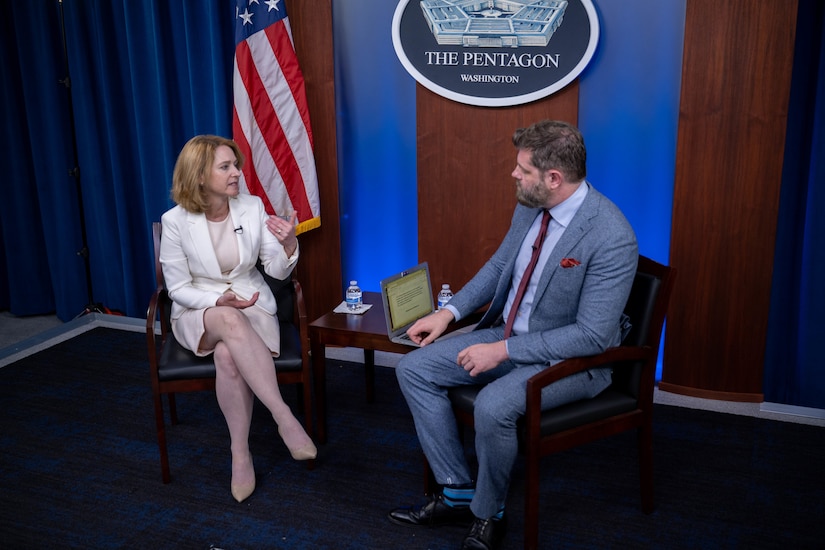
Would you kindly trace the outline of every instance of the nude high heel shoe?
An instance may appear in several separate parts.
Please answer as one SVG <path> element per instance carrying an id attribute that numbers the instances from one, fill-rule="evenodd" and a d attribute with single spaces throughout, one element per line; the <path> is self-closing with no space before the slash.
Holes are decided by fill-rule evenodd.
<path id="1" fill-rule="evenodd" d="M 308 443 L 296 448 L 292 448 L 287 444 L 279 426 L 278 430 L 279 434 L 284 441 L 293 459 L 297 461 L 301 461 L 315 459 L 317 455 L 317 448 L 311 440 Z"/>
<path id="2" fill-rule="evenodd" d="M 230 485 L 231 493 L 235 500 L 240 503 L 249 497 L 254 491 L 256 486 L 256 482 L 253 465 L 250 458 L 248 464 L 246 460 L 242 461 L 240 465 L 236 464 L 233 458 L 233 472 Z M 249 480 L 251 477 L 251 480 L 244 483 L 237 482 L 238 479 Z M 236 472 L 236 466 L 238 469 Z"/>
<path id="3" fill-rule="evenodd" d="M 317 448 L 312 442 L 297 449 L 289 449 L 291 455 L 294 460 L 299 461 L 315 459 L 317 455 Z"/>
<path id="4" fill-rule="evenodd" d="M 254 491 L 256 486 L 254 481 L 250 484 L 231 484 L 231 493 L 232 495 L 238 503 L 242 502 L 250 496 Z"/>

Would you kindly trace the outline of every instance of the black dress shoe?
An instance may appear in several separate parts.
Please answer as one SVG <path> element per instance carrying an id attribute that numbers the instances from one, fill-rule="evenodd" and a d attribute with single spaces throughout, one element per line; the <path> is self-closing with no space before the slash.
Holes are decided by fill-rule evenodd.
<path id="1" fill-rule="evenodd" d="M 404 525 L 431 526 L 430 527 L 451 525 L 456 526 L 466 526 L 472 523 L 474 516 L 468 506 L 452 507 L 445 503 L 443 495 L 439 494 L 425 505 L 411 508 L 400 508 L 393 510 L 389 513 L 389 518 L 393 523 Z"/>
<path id="2" fill-rule="evenodd" d="M 476 518 L 470 528 L 462 544 L 462 550 L 495 550 L 499 548 L 504 537 L 506 529 L 506 522 L 505 518 L 499 519 L 490 518 L 486 519 L 480 519 Z"/>

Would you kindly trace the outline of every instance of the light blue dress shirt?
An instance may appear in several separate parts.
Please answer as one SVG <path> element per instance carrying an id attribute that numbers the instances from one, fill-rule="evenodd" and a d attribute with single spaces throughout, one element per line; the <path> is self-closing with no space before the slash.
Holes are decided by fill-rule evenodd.
<path id="1" fill-rule="evenodd" d="M 566 200 L 550 209 L 551 218 L 548 228 L 547 233 L 534 271 L 526 288 L 513 325 L 512 334 L 516 335 L 528 332 L 528 323 L 537 286 L 541 274 L 552 251 L 583 202 L 590 186 L 585 182 Z M 515 262 L 510 288 L 503 312 L 503 318 L 508 319 L 522 277 L 530 261 L 532 254 L 532 246 L 538 234 L 541 223 L 541 215 L 538 215 L 524 238 Z"/>

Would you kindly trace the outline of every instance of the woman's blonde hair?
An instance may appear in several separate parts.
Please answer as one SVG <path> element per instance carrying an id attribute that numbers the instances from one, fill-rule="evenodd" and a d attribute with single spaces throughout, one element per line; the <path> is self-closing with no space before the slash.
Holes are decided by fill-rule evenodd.
<path id="1" fill-rule="evenodd" d="M 218 147 L 224 145 L 232 149 L 236 157 L 238 170 L 242 168 L 244 160 L 239 148 L 234 141 L 216 135 L 200 135 L 192 138 L 185 144 L 179 155 L 174 168 L 171 195 L 172 200 L 189 212 L 202 213 L 207 209 L 207 196 L 204 190 L 203 185 L 210 175 L 215 156 L 215 152 Z"/>

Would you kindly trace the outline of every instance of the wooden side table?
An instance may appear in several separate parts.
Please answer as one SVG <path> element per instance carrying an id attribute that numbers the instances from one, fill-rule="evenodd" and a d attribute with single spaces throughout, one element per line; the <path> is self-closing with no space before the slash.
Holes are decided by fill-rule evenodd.
<path id="1" fill-rule="evenodd" d="M 416 348 L 392 342 L 388 339 L 383 305 L 380 293 L 374 292 L 363 292 L 363 303 L 373 305 L 365 314 L 341 314 L 330 311 L 309 324 L 309 330 L 316 399 L 317 427 L 316 435 L 319 443 L 326 443 L 326 360 L 325 349 L 328 345 L 360 348 L 364 350 L 366 397 L 368 402 L 374 401 L 374 351 L 380 351 L 404 354 Z"/>

